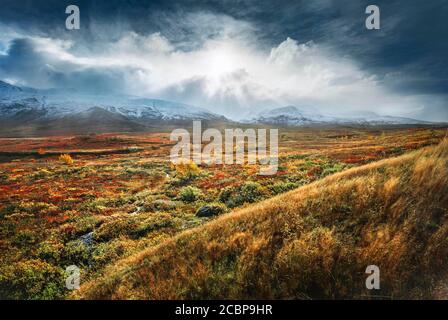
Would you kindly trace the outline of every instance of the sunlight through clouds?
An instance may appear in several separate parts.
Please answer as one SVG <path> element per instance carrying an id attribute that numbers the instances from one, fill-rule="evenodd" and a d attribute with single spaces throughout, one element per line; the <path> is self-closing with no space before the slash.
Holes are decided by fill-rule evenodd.
<path id="1" fill-rule="evenodd" d="M 232 118 L 237 119 L 265 108 L 286 105 L 309 106 L 328 113 L 348 113 L 374 110 L 379 113 L 388 114 L 411 115 L 420 110 L 424 104 L 418 96 L 408 95 L 404 97 L 383 87 L 374 74 L 370 74 L 355 61 L 331 50 L 323 44 L 312 42 L 301 43 L 295 39 L 289 37 L 269 48 L 258 39 L 256 26 L 224 15 L 213 15 L 209 13 L 188 14 L 182 25 L 178 20 L 175 25 L 191 31 L 190 42 L 197 45 L 186 44 L 184 40 L 169 40 L 162 31 L 145 35 L 132 31 L 122 32 L 118 39 L 110 39 L 103 36 L 93 43 L 38 36 L 31 36 L 8 41 L 9 48 L 0 58 L 0 71 L 2 75 L 18 83 L 35 87 L 72 87 L 71 82 L 75 77 L 80 90 L 89 90 L 89 81 L 105 81 L 104 90 L 132 95 L 175 100 L 203 107 Z M 28 71 L 24 71 L 23 65 L 27 58 Z M 214 24 L 214 20 L 222 22 L 219 27 Z M 167 28 L 166 33 L 170 34 L 173 29 Z M 33 56 L 30 62 L 29 55 Z"/>

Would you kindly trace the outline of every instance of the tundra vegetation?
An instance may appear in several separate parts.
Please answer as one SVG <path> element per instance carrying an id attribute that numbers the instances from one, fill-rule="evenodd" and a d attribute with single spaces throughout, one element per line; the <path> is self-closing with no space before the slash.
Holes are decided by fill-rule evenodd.
<path id="1" fill-rule="evenodd" d="M 174 165 L 168 160 L 172 143 L 168 133 L 129 134 L 108 134 L 27 139 L 0 139 L 0 299 L 103 298 L 344 298 L 369 296 L 364 287 L 364 270 L 368 264 L 381 266 L 381 294 L 392 297 L 433 297 L 448 292 L 440 280 L 447 277 L 446 269 L 448 252 L 447 206 L 447 141 L 441 142 L 446 134 L 446 128 L 360 128 L 279 129 L 279 168 L 274 176 L 260 176 L 258 165 L 211 165 L 188 163 Z M 65 267 L 76 264 L 81 270 L 81 290 L 73 294 L 65 288 Z"/>

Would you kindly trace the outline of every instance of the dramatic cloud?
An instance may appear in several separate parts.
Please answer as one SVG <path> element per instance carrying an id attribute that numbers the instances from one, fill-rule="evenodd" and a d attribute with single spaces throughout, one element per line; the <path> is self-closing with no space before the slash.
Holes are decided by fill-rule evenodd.
<path id="1" fill-rule="evenodd" d="M 415 48 L 402 56 L 408 59 L 411 52 L 415 59 L 404 63 L 391 54 L 389 58 L 382 55 L 388 47 L 400 40 L 406 48 L 410 39 L 397 39 L 393 34 L 404 19 L 396 9 L 384 23 L 383 30 L 375 35 L 367 34 L 363 26 L 365 16 L 360 5 L 354 6 L 344 2 L 348 17 L 341 17 L 340 11 L 332 1 L 300 2 L 290 7 L 274 6 L 268 2 L 243 6 L 238 10 L 226 5 L 202 5 L 191 0 L 191 7 L 177 5 L 166 11 L 161 3 L 150 4 L 158 10 L 149 11 L 142 6 L 140 15 L 148 20 L 130 19 L 127 6 L 120 15 L 108 9 L 89 11 L 88 21 L 83 20 L 84 29 L 78 33 L 63 31 L 43 31 L 40 22 L 31 20 L 28 28 L 8 23 L 8 9 L 4 13 L 4 36 L 0 37 L 0 79 L 38 88 L 72 88 L 91 93 L 121 93 L 180 101 L 200 106 L 234 118 L 244 117 L 265 108 L 288 105 L 309 106 L 335 114 L 373 111 L 382 114 L 416 117 L 429 120 L 448 120 L 445 70 L 447 65 L 436 56 L 423 55 L 430 48 Z M 412 15 L 413 11 L 404 7 L 403 11 Z M 428 47 L 430 43 L 416 39 L 423 45 Z"/>

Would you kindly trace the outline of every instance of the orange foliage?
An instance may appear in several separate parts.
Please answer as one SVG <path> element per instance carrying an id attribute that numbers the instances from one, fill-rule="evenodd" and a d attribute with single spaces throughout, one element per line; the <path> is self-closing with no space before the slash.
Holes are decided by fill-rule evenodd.
<path id="1" fill-rule="evenodd" d="M 59 160 L 64 163 L 68 165 L 70 165 L 74 163 L 74 161 L 70 155 L 68 154 L 62 154 L 59 156 Z"/>

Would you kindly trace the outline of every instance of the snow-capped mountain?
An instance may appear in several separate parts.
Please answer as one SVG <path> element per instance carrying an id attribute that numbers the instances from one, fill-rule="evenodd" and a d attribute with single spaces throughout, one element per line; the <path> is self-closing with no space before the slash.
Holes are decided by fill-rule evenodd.
<path id="1" fill-rule="evenodd" d="M 315 109 L 310 107 L 308 108 L 301 108 L 293 106 L 287 106 L 285 107 L 276 108 L 272 109 L 268 109 L 261 112 L 255 117 L 251 119 L 244 121 L 249 123 L 272 124 L 279 125 L 296 126 L 316 124 L 335 121 L 336 119 L 333 117 L 325 116 L 321 114 Z"/>
<path id="2" fill-rule="evenodd" d="M 58 89 L 42 90 L 16 86 L 0 81 L 0 134 L 13 136 L 22 135 L 60 134 L 71 133 L 98 132 L 143 131 L 169 124 L 190 124 L 194 120 L 201 120 L 207 122 L 221 122 L 232 121 L 222 116 L 197 107 L 181 103 L 163 100 L 121 95 L 94 95 L 82 94 L 73 89 L 57 90 Z M 384 125 L 407 124 L 427 124 L 427 122 L 407 118 L 387 116 L 381 116 L 371 112 L 349 117 L 345 117 L 322 114 L 312 107 L 287 106 L 265 110 L 250 119 L 241 121 L 242 123 L 265 124 L 280 126 L 304 126 L 324 124 L 347 125 Z"/>
<path id="3" fill-rule="evenodd" d="M 190 119 L 201 120 L 225 120 L 225 117 L 210 112 L 204 109 L 185 104 L 162 100 L 157 99 L 135 98 L 131 98 L 114 105 L 105 103 L 104 108 L 109 111 L 118 113 L 133 118 L 149 119 L 169 121 L 174 120 L 186 120 Z"/>
<path id="4" fill-rule="evenodd" d="M 189 120 L 193 119 L 204 120 L 226 120 L 223 116 L 215 114 L 204 109 L 180 103 L 162 100 L 150 99 L 128 96 L 119 96 L 84 95 L 75 93 L 44 90 L 25 89 L 0 81 L 0 118 L 14 116 L 17 112 L 30 110 L 37 111 L 44 117 L 50 119 L 59 118 L 68 115 L 86 111 L 93 107 L 98 107 L 113 113 L 117 113 L 133 119 L 150 120 L 162 120 L 166 121 L 175 120 Z"/>
<path id="5" fill-rule="evenodd" d="M 41 90 L 16 86 L 0 81 L 0 135 L 25 135 L 31 133 L 36 135 L 43 134 L 63 133 L 141 131 L 167 124 L 191 123 L 194 119 L 211 122 L 217 121 L 221 122 L 228 121 L 225 117 L 194 106 L 170 101 L 121 95 L 95 95 L 81 94 L 75 90 Z"/>
<path id="6" fill-rule="evenodd" d="M 382 116 L 371 112 L 349 117 L 345 117 L 321 114 L 313 107 L 301 108 L 293 106 L 287 106 L 285 107 L 275 108 L 262 111 L 256 116 L 250 119 L 244 120 L 245 123 L 264 124 L 286 126 L 303 126 L 321 124 L 374 125 L 387 125 L 410 124 L 428 124 L 428 122 L 418 120 L 409 118 L 389 116 Z"/>
<path id="7" fill-rule="evenodd" d="M 2 81 L 0 81 L 0 96 L 3 97 L 9 97 L 15 95 L 20 94 L 24 91 L 19 87 L 15 86 Z"/>

